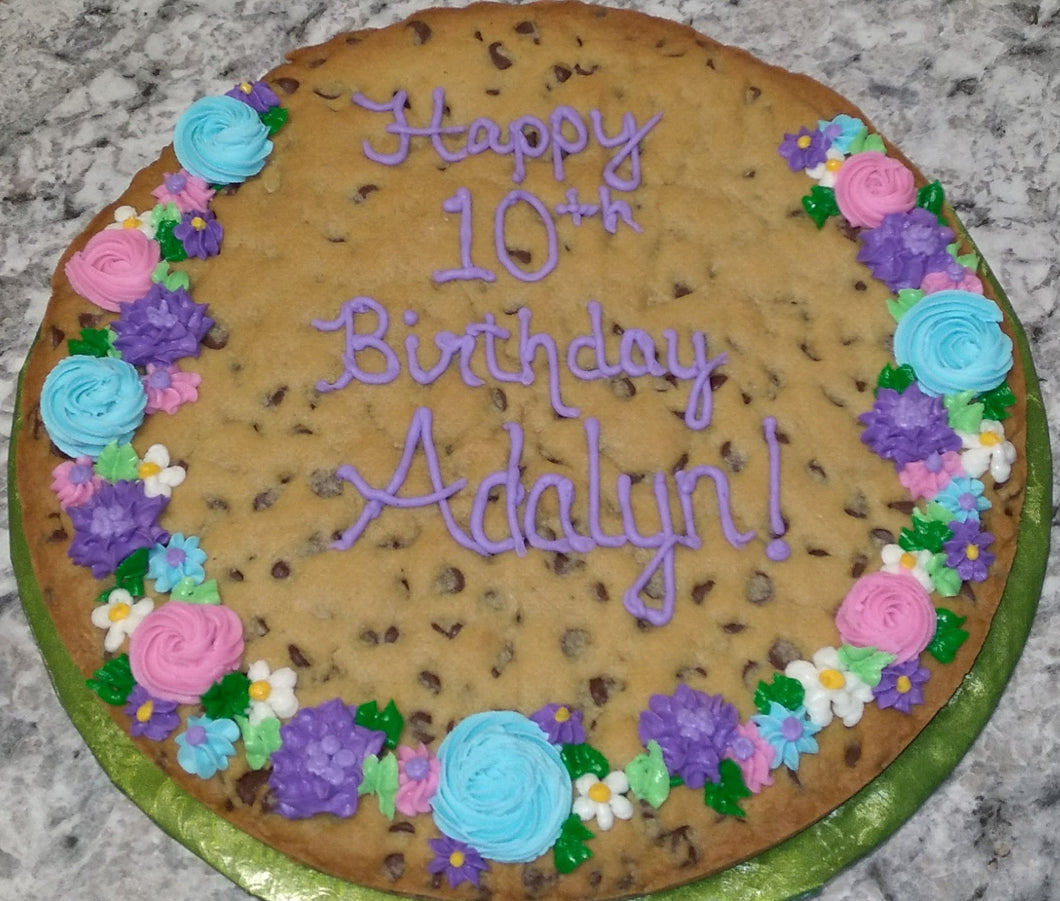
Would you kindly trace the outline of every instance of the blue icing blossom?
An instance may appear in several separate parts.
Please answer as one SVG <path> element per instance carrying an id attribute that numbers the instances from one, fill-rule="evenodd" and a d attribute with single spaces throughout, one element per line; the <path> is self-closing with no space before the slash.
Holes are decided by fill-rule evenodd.
<path id="1" fill-rule="evenodd" d="M 53 443 L 64 453 L 71 457 L 88 456 L 96 460 L 109 442 L 116 441 L 119 446 L 130 442 L 136 430 L 143 421 L 147 398 L 137 370 L 130 364 L 120 359 L 75 355 L 61 360 L 46 378 L 42 390 L 40 409 L 45 427 Z"/>
<path id="2" fill-rule="evenodd" d="M 191 579 L 193 584 L 201 584 L 206 576 L 203 564 L 208 556 L 199 546 L 199 537 L 193 536 L 185 537 L 180 531 L 172 534 L 167 545 L 156 544 L 149 552 L 147 578 L 154 580 L 155 590 L 161 593 L 170 592 L 183 578 Z"/>
<path id="3" fill-rule="evenodd" d="M 177 122 L 174 138 L 174 148 L 178 159 L 185 170 L 204 179 L 211 184 L 231 184 L 241 182 L 261 171 L 273 145 L 268 139 L 268 129 L 254 110 L 246 104 L 227 96 L 202 98 L 191 105 Z"/>
<path id="4" fill-rule="evenodd" d="M 445 835 L 473 846 L 483 857 L 500 862 L 529 862 L 546 852 L 557 841 L 563 824 L 572 811 L 572 783 L 558 751 L 538 725 L 526 717 L 511 711 L 487 711 L 463 719 L 443 741 L 438 751 L 441 768 L 439 787 L 431 802 L 435 824 Z"/>
<path id="5" fill-rule="evenodd" d="M 936 396 L 954 394 L 965 391 L 984 392 L 997 388 L 1012 367 L 1012 341 L 1000 328 L 1002 313 L 994 302 L 974 293 L 958 290 L 943 290 L 926 296 L 908 311 L 899 322 L 894 335 L 895 358 L 900 365 L 911 364 L 923 392 Z"/>
<path id="6" fill-rule="evenodd" d="M 228 769 L 228 758 L 235 754 L 234 742 L 240 737 L 239 726 L 231 719 L 212 719 L 204 717 L 188 717 L 186 731 L 175 737 L 178 746 L 177 759 L 178 763 L 185 771 L 202 779 L 210 779 L 217 771 Z"/>
<path id="7" fill-rule="evenodd" d="M 865 127 L 864 121 L 845 114 L 841 114 L 829 121 L 823 120 L 819 121 L 819 129 L 831 138 L 831 147 L 843 153 L 847 153 L 850 147 Z"/>

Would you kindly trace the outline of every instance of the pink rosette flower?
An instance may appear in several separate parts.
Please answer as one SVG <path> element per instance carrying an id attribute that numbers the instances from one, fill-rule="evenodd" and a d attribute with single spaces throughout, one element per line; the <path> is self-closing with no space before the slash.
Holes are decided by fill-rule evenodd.
<path id="1" fill-rule="evenodd" d="M 163 365 L 148 363 L 146 367 L 146 374 L 141 377 L 147 397 L 146 414 L 162 412 L 172 416 L 184 404 L 198 400 L 198 387 L 201 383 L 201 377 L 198 373 L 182 371 L 177 364 Z"/>
<path id="2" fill-rule="evenodd" d="M 916 189 L 912 172 L 900 162 L 877 151 L 867 151 L 850 156 L 838 171 L 834 188 L 836 201 L 841 213 L 852 226 L 874 228 L 881 225 L 885 216 L 890 213 L 904 213 L 912 209 L 916 201 Z"/>
<path id="3" fill-rule="evenodd" d="M 955 451 L 947 451 L 941 454 L 932 452 L 925 460 L 912 461 L 906 464 L 898 473 L 899 482 L 907 489 L 914 500 L 921 498 L 932 499 L 955 477 L 965 474 L 960 454 Z"/>
<path id="4" fill-rule="evenodd" d="M 395 808 L 404 815 L 413 816 L 430 812 L 432 808 L 430 800 L 437 790 L 440 773 L 440 762 L 422 742 L 415 749 L 405 746 L 398 747 L 396 752 L 398 761 L 398 779 L 399 785 L 395 800 Z"/>
<path id="5" fill-rule="evenodd" d="M 737 725 L 737 738 L 733 740 L 725 756 L 739 764 L 746 788 L 754 794 L 758 794 L 765 787 L 771 786 L 773 782 L 770 772 L 776 753 L 774 747 L 760 735 L 756 724 L 750 721 Z"/>
<path id="6" fill-rule="evenodd" d="M 104 482 L 94 471 L 92 457 L 80 456 L 73 460 L 68 460 L 61 463 L 52 470 L 53 481 L 50 488 L 56 495 L 63 510 L 82 505 L 98 492 Z"/>
<path id="7" fill-rule="evenodd" d="M 926 295 L 945 290 L 962 290 L 981 295 L 984 293 L 983 283 L 971 270 L 964 266 L 956 265 L 945 270 L 929 272 L 924 277 L 918 288 Z"/>
<path id="8" fill-rule="evenodd" d="M 914 577 L 904 573 L 890 573 L 879 571 L 862 577 L 856 581 L 837 611 L 835 622 L 844 643 L 861 648 L 871 647 L 895 655 L 897 664 L 916 658 L 929 644 L 936 632 L 937 616 L 928 593 Z"/>
<path id="9" fill-rule="evenodd" d="M 239 616 L 228 607 L 181 602 L 171 600 L 147 615 L 130 637 L 129 652 L 130 666 L 136 682 L 146 688 L 152 696 L 181 703 L 197 703 L 200 697 L 216 680 L 240 667 L 244 645 L 242 625 Z"/>
<path id="10" fill-rule="evenodd" d="M 215 192 L 202 177 L 194 176 L 182 169 L 177 173 L 165 173 L 163 183 L 151 192 L 161 205 L 172 203 L 183 213 L 207 209 Z"/>
<path id="11" fill-rule="evenodd" d="M 89 239 L 83 250 L 74 253 L 65 265 L 65 273 L 75 291 L 81 296 L 105 310 L 112 312 L 118 312 L 121 305 L 138 299 L 146 294 L 153 284 L 152 274 L 161 260 L 160 246 L 136 229 L 105 229 Z"/>

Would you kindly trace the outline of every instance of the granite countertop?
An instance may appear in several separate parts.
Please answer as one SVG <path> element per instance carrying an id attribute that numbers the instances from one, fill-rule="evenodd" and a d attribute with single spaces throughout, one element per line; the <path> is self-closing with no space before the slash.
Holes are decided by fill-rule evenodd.
<path id="1" fill-rule="evenodd" d="M 808 73 L 845 93 L 928 174 L 939 179 L 1003 284 L 1030 337 L 1051 422 L 1060 425 L 1060 331 L 1054 324 L 1060 299 L 1060 0 L 804 0 L 638 0 L 620 3 L 679 20 L 787 68 Z M 329 3 L 324 0 L 245 0 L 217 6 L 188 0 L 5 1 L 0 6 L 4 101 L 0 109 L 0 380 L 0 431 L 9 435 L 16 377 L 46 305 L 50 273 L 65 246 L 167 142 L 177 116 L 198 96 L 217 93 L 276 64 L 284 50 L 350 28 L 388 23 L 415 11 L 416 0 Z M 1060 677 L 1060 556 L 1054 519 L 1054 549 L 1037 617 L 1024 654 L 993 718 L 948 781 L 894 837 L 825 887 L 821 899 L 1039 901 L 1060 897 L 1060 703 L 1053 679 Z M 0 792 L 9 814 L 0 819 L 0 897 L 23 899 L 157 897 L 173 901 L 233 901 L 250 897 L 167 836 L 110 783 L 59 706 L 19 605 L 5 534 L 0 546 Z"/>

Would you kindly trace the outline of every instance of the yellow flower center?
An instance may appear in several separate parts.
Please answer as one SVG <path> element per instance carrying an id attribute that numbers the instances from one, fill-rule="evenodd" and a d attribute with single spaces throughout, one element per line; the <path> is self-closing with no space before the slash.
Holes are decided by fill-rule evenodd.
<path id="1" fill-rule="evenodd" d="M 142 224 L 141 220 L 135 216 L 130 216 L 122 221 L 121 226 L 125 229 L 138 229 Z"/>
<path id="2" fill-rule="evenodd" d="M 201 216 L 196 216 L 191 219 L 190 223 L 193 228 L 197 231 L 203 231 L 206 227 L 206 222 Z"/>
<path id="3" fill-rule="evenodd" d="M 980 550 L 978 546 L 970 543 L 966 548 L 966 552 L 965 553 L 968 560 L 974 561 L 978 559 L 980 555 Z"/>
<path id="4" fill-rule="evenodd" d="M 845 685 L 845 679 L 842 673 L 835 669 L 829 668 L 820 671 L 819 680 L 823 687 L 829 690 L 841 690 Z"/>
<path id="5" fill-rule="evenodd" d="M 554 720 L 558 723 L 568 722 L 570 718 L 570 712 L 568 708 L 564 707 L 559 707 L 554 714 Z"/>
<path id="6" fill-rule="evenodd" d="M 453 851 L 449 857 L 449 865 L 454 868 L 459 868 L 463 866 L 465 862 L 465 856 L 463 852 L 459 851 Z"/>
<path id="7" fill-rule="evenodd" d="M 833 173 L 838 171 L 843 166 L 843 160 L 836 158 L 827 159 L 825 166 L 826 170 Z"/>
<path id="8" fill-rule="evenodd" d="M 151 717 L 153 713 L 153 701 L 149 699 L 139 706 L 136 712 L 136 719 L 140 722 L 147 722 Z"/>
<path id="9" fill-rule="evenodd" d="M 137 471 L 138 475 L 142 480 L 160 474 L 162 469 L 157 463 L 146 461 L 140 464 Z"/>
<path id="10" fill-rule="evenodd" d="M 609 802 L 611 798 L 611 791 L 605 783 L 601 782 L 596 782 L 588 790 L 588 797 L 594 802 L 600 804 Z"/>
<path id="11" fill-rule="evenodd" d="M 916 566 L 917 560 L 916 556 L 910 552 L 904 552 L 900 559 L 900 564 L 903 568 L 912 570 Z"/>
<path id="12" fill-rule="evenodd" d="M 112 623 L 121 621 L 128 617 L 131 611 L 130 605 L 123 602 L 119 602 L 109 606 L 108 617 Z"/>
<path id="13" fill-rule="evenodd" d="M 987 447 L 991 447 L 999 445 L 1002 440 L 1001 436 L 994 432 L 986 431 L 981 433 L 979 437 L 981 445 Z"/>
<path id="14" fill-rule="evenodd" d="M 271 684 L 266 680 L 258 680 L 251 683 L 249 690 L 249 695 L 252 700 L 257 701 L 264 701 L 271 695 Z"/>
<path id="15" fill-rule="evenodd" d="M 240 85 L 240 89 L 244 94 L 249 95 L 252 93 L 253 88 L 250 82 L 244 81 Z"/>
<path id="16" fill-rule="evenodd" d="M 806 149 L 810 146 L 812 142 L 812 138 L 808 135 L 803 135 L 798 138 L 797 142 L 797 146 L 801 149 Z"/>
<path id="17" fill-rule="evenodd" d="M 895 687 L 898 692 L 903 695 L 911 690 L 912 684 L 908 676 L 902 675 L 896 680 Z"/>

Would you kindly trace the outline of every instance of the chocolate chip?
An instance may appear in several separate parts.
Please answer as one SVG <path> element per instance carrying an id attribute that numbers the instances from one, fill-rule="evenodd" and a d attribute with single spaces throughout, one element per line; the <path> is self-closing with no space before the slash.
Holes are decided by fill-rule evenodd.
<path id="1" fill-rule="evenodd" d="M 508 255 L 525 266 L 528 266 L 532 261 L 532 255 L 528 250 L 508 247 L 506 248 Z"/>
<path id="2" fill-rule="evenodd" d="M 406 27 L 412 30 L 414 36 L 413 38 L 415 45 L 422 45 L 428 42 L 432 36 L 432 31 L 428 24 L 421 20 L 413 19 L 408 22 Z"/>
<path id="3" fill-rule="evenodd" d="M 429 744 L 434 741 L 435 735 L 429 729 L 433 721 L 432 715 L 428 711 L 418 710 L 412 712 L 409 716 L 407 722 L 411 730 L 413 736 L 417 741 L 425 744 Z"/>
<path id="4" fill-rule="evenodd" d="M 559 64 L 553 65 L 553 73 L 559 83 L 564 83 L 571 77 L 573 73 L 571 69 L 565 66 Z"/>
<path id="5" fill-rule="evenodd" d="M 379 636 L 377 632 L 371 629 L 365 629 L 360 632 L 359 637 L 362 642 L 370 646 L 375 646 L 379 644 Z"/>
<path id="6" fill-rule="evenodd" d="M 535 33 L 535 25 L 530 21 L 525 20 L 518 23 L 514 26 L 514 31 L 519 34 L 526 35 Z"/>
<path id="7" fill-rule="evenodd" d="M 816 459 L 807 462 L 807 468 L 813 477 L 820 482 L 827 482 L 828 478 L 827 474 L 823 467 Z"/>
<path id="8" fill-rule="evenodd" d="M 78 319 L 79 326 L 83 329 L 94 329 L 102 327 L 105 321 L 103 315 L 84 312 L 79 314 Z"/>
<path id="9" fill-rule="evenodd" d="M 868 558 L 862 554 L 858 554 L 854 559 L 851 569 L 851 576 L 856 579 L 863 575 L 868 566 Z"/>
<path id="10" fill-rule="evenodd" d="M 852 768 L 856 766 L 860 760 L 862 753 L 862 748 L 860 742 L 856 739 L 852 739 L 847 744 L 844 755 L 844 762 L 846 766 Z"/>
<path id="11" fill-rule="evenodd" d="M 235 785 L 236 794 L 245 806 L 249 807 L 253 806 L 262 788 L 267 784 L 272 769 L 262 769 L 260 770 L 250 770 L 237 779 Z"/>
<path id="12" fill-rule="evenodd" d="M 514 647 L 511 642 L 506 642 L 497 655 L 495 664 L 491 670 L 491 674 L 493 678 L 499 678 L 514 658 Z"/>
<path id="13" fill-rule="evenodd" d="M 360 203 L 367 199 L 372 194 L 379 190 L 378 186 L 374 184 L 365 184 L 358 188 L 353 198 L 355 203 Z"/>
<path id="14" fill-rule="evenodd" d="M 269 634 L 270 630 L 265 619 L 259 616 L 255 616 L 250 619 L 247 624 L 247 631 L 249 636 L 259 638 Z"/>
<path id="15" fill-rule="evenodd" d="M 318 469 L 313 471 L 309 477 L 309 487 L 313 494 L 320 498 L 332 498 L 342 496 L 344 489 L 344 480 L 340 479 L 335 471 Z"/>
<path id="16" fill-rule="evenodd" d="M 237 582 L 242 582 L 244 579 L 244 575 L 240 570 L 233 568 L 228 570 L 227 576 L 230 581 Z"/>
<path id="17" fill-rule="evenodd" d="M 48 543 L 60 543 L 66 541 L 69 536 L 65 529 L 61 526 L 59 526 L 50 533 L 46 540 Z"/>
<path id="18" fill-rule="evenodd" d="M 762 93 L 761 89 L 755 86 L 749 86 L 745 93 L 745 104 L 751 104 L 758 100 Z"/>
<path id="19" fill-rule="evenodd" d="M 599 69 L 598 65 L 594 64 L 588 69 L 583 68 L 580 64 L 575 64 L 575 73 L 581 76 L 589 76 L 595 73 Z"/>
<path id="20" fill-rule="evenodd" d="M 593 590 L 594 596 L 597 601 L 607 603 L 610 599 L 609 593 L 606 586 L 601 582 L 596 582 L 593 586 Z"/>
<path id="21" fill-rule="evenodd" d="M 810 345 L 809 343 L 804 341 L 805 342 L 800 343 L 800 349 L 805 356 L 812 361 L 817 362 L 821 361 L 821 357 L 816 352 Z"/>
<path id="22" fill-rule="evenodd" d="M 629 399 L 636 395 L 637 391 L 634 382 L 629 378 L 624 376 L 620 377 L 611 378 L 608 383 L 613 393 L 618 397 L 622 399 Z"/>
<path id="23" fill-rule="evenodd" d="M 398 628 L 392 625 L 393 626 L 388 627 L 383 636 L 383 643 L 390 644 L 396 643 L 400 636 L 400 632 Z"/>
<path id="24" fill-rule="evenodd" d="M 300 668 L 308 668 L 311 664 L 302 651 L 296 644 L 289 644 L 287 649 L 289 658 L 294 666 Z"/>
<path id="25" fill-rule="evenodd" d="M 536 866 L 528 863 L 524 867 L 521 875 L 523 888 L 527 898 L 537 898 L 549 893 L 558 879 L 557 872 L 546 873 Z"/>
<path id="26" fill-rule="evenodd" d="M 916 504 L 910 500 L 898 500 L 887 503 L 888 508 L 892 509 L 907 516 L 911 515 L 916 508 Z"/>
<path id="27" fill-rule="evenodd" d="M 551 570 L 557 575 L 564 576 L 576 571 L 585 567 L 585 561 L 580 558 L 575 557 L 573 558 L 561 552 L 555 552 L 549 559 L 549 565 Z"/>
<path id="28" fill-rule="evenodd" d="M 272 576 L 277 579 L 285 579 L 289 577 L 291 573 L 289 564 L 283 560 L 278 560 L 273 565 L 270 571 Z"/>
<path id="29" fill-rule="evenodd" d="M 442 635 L 446 638 L 452 640 L 462 631 L 463 623 L 458 621 L 446 626 L 436 622 L 432 621 L 431 625 L 432 629 Z"/>
<path id="30" fill-rule="evenodd" d="M 722 631 L 727 634 L 740 634 L 748 628 L 745 624 L 738 622 L 728 622 L 721 626 Z"/>
<path id="31" fill-rule="evenodd" d="M 215 322 L 203 339 L 202 343 L 207 349 L 218 350 L 225 348 L 228 343 L 230 335 L 229 330 L 224 326 Z"/>
<path id="32" fill-rule="evenodd" d="M 392 881 L 396 881 L 402 878 L 405 872 L 405 859 L 403 854 L 399 852 L 394 852 L 386 856 L 383 861 L 383 869 L 385 873 Z"/>
<path id="33" fill-rule="evenodd" d="M 705 599 L 715 586 L 715 581 L 711 579 L 693 586 L 692 593 L 692 599 L 694 603 L 698 605 L 702 604 Z"/>
<path id="34" fill-rule="evenodd" d="M 434 583 L 434 589 L 437 593 L 446 594 L 454 594 L 462 592 L 466 585 L 465 578 L 461 570 L 454 567 L 447 567 L 436 579 Z"/>
<path id="35" fill-rule="evenodd" d="M 501 42 L 494 42 L 489 45 L 489 53 L 492 64 L 499 70 L 506 70 L 512 66 L 512 60 L 501 51 L 503 46 Z"/>
<path id="36" fill-rule="evenodd" d="M 508 406 L 507 394 L 499 387 L 490 387 L 490 396 L 491 402 L 496 409 L 502 412 L 506 411 Z"/>
<path id="37" fill-rule="evenodd" d="M 827 557 L 831 556 L 830 552 L 822 548 L 812 547 L 807 549 L 807 553 L 811 556 L 820 558 L 823 557 Z"/>
<path id="38" fill-rule="evenodd" d="M 313 87 L 313 94 L 327 100 L 336 100 L 345 95 L 346 90 L 343 86 L 333 82 L 322 84 Z"/>
<path id="39" fill-rule="evenodd" d="M 625 687 L 614 678 L 608 675 L 601 675 L 589 679 L 589 689 L 591 698 L 597 706 L 604 706 L 608 701 L 613 693 L 623 690 Z"/>
<path id="40" fill-rule="evenodd" d="M 683 825 L 664 835 L 664 839 L 668 841 L 670 850 L 674 857 L 679 868 L 694 866 L 700 860 L 701 854 L 698 844 L 694 839 L 695 832 L 689 825 Z"/>
<path id="41" fill-rule="evenodd" d="M 747 579 L 746 594 L 747 600 L 751 603 L 757 605 L 769 602 L 774 597 L 774 588 L 771 576 L 761 571 L 756 571 Z"/>
<path id="42" fill-rule="evenodd" d="M 281 404 L 285 397 L 288 389 L 287 385 L 281 385 L 263 398 L 263 405 L 268 408 L 277 406 Z"/>
<path id="43" fill-rule="evenodd" d="M 887 529 L 881 528 L 876 528 L 870 531 L 870 537 L 876 546 L 882 546 L 895 543 L 894 533 Z"/>
<path id="44" fill-rule="evenodd" d="M 560 639 L 560 644 L 561 650 L 565 657 L 572 659 L 579 657 L 591 643 L 591 635 L 587 630 L 576 628 L 566 629 Z"/>
<path id="45" fill-rule="evenodd" d="M 406 821 L 400 821 L 389 824 L 388 831 L 392 833 L 416 834 L 416 830 L 413 823 Z"/>
<path id="46" fill-rule="evenodd" d="M 436 674 L 428 670 L 424 670 L 419 673 L 418 677 L 418 681 L 421 686 L 433 694 L 438 694 L 441 689 L 441 680 Z"/>
<path id="47" fill-rule="evenodd" d="M 725 373 L 712 372 L 709 378 L 709 384 L 712 391 L 716 391 L 722 387 L 727 382 L 729 377 Z"/>
<path id="48" fill-rule="evenodd" d="M 226 511 L 230 509 L 227 501 L 223 498 L 216 496 L 208 496 L 203 500 L 208 509 L 222 511 Z"/>
<path id="49" fill-rule="evenodd" d="M 730 441 L 725 441 L 721 447 L 721 456 L 726 465 L 732 472 L 736 473 L 740 472 L 745 468 L 746 462 L 746 457 L 739 451 L 735 449 Z"/>
<path id="50" fill-rule="evenodd" d="M 802 659 L 803 655 L 798 647 L 789 640 L 781 638 L 775 641 L 768 653 L 769 664 L 775 669 L 782 672 L 791 662 Z"/>
<path id="51" fill-rule="evenodd" d="M 279 496 L 278 490 L 271 488 L 258 494 L 254 499 L 252 505 L 253 510 L 259 512 L 269 508 L 275 503 Z"/>
<path id="52" fill-rule="evenodd" d="M 299 80 L 292 77 L 285 76 L 274 79 L 273 84 L 286 94 L 290 95 L 296 92 L 300 86 Z"/>
<path id="53" fill-rule="evenodd" d="M 694 289 L 683 283 L 675 283 L 673 286 L 673 297 L 676 299 L 686 296 L 692 293 Z"/>
<path id="54" fill-rule="evenodd" d="M 52 349 L 59 347 L 62 344 L 66 337 L 66 333 L 62 330 L 52 324 L 48 329 L 49 339 Z"/>

